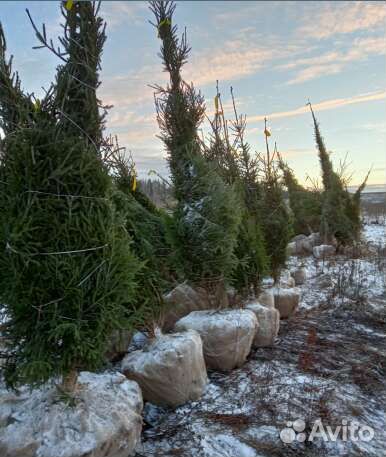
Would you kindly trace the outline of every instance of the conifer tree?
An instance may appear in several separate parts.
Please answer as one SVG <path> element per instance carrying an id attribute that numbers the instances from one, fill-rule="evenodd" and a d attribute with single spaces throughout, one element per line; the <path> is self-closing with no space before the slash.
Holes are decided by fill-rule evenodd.
<path id="1" fill-rule="evenodd" d="M 107 340 L 113 330 L 136 320 L 138 316 L 132 305 L 138 261 L 132 254 L 123 219 L 111 201 L 111 180 L 101 159 L 101 153 L 98 143 L 102 131 L 101 118 L 86 109 L 87 103 L 94 97 L 93 107 L 97 105 L 95 91 L 98 85 L 98 78 L 96 74 L 85 85 L 70 63 L 76 61 L 79 66 L 87 67 L 87 75 L 95 70 L 95 62 L 99 65 L 102 47 L 96 44 L 104 41 L 102 21 L 97 15 L 97 6 L 88 2 L 74 2 L 73 9 L 63 11 L 65 22 L 65 32 L 62 42 L 72 41 L 73 45 L 67 47 L 68 55 L 59 53 L 66 62 L 60 69 L 52 97 L 52 92 L 38 104 L 21 92 L 19 81 L 16 86 L 21 99 L 34 108 L 23 117 L 23 123 L 15 122 L 15 107 L 22 106 L 10 97 L 0 99 L 2 125 L 13 125 L 14 130 L 4 138 L 2 159 L 2 181 L 0 227 L 1 242 L 6 246 L 0 257 L 0 300 L 4 305 L 7 318 L 5 333 L 7 352 L 4 374 L 7 385 L 13 387 L 23 383 L 38 385 L 53 377 L 61 377 L 63 390 L 70 392 L 75 388 L 78 369 L 96 369 L 102 362 Z M 10 72 L 4 74 L 4 48 L 3 44 L 0 67 L 2 81 L 15 82 Z M 78 24 L 75 36 L 69 32 L 73 21 Z M 74 79 L 78 84 L 79 93 L 69 82 Z M 94 62 L 89 68 L 88 63 L 92 53 Z M 84 40 L 85 32 L 93 39 Z M 45 31 L 39 35 L 46 42 Z M 82 58 L 77 52 L 82 47 Z"/>
<path id="2" fill-rule="evenodd" d="M 368 178 L 370 174 L 371 170 L 370 169 L 364 180 L 356 190 L 353 195 L 348 194 L 350 198 L 347 200 L 346 213 L 347 217 L 351 220 L 354 236 L 354 240 L 358 240 L 360 238 L 360 234 L 362 226 L 361 221 L 361 197 L 362 193 L 366 186 Z"/>
<path id="3" fill-rule="evenodd" d="M 156 87 L 156 105 L 162 140 L 166 146 L 177 205 L 174 212 L 173 221 L 170 227 L 171 240 L 175 251 L 177 264 L 184 277 L 209 289 L 216 291 L 216 296 L 223 295 L 224 283 L 234 267 L 234 250 L 239 222 L 239 215 L 233 190 L 223 182 L 213 166 L 204 159 L 198 135 L 198 129 L 203 119 L 205 108 L 202 95 L 194 89 L 193 84 L 188 84 L 182 79 L 181 70 L 188 58 L 190 49 L 184 33 L 180 41 L 177 35 L 177 27 L 172 23 L 175 6 L 174 2 L 157 1 L 149 3 L 156 20 L 155 25 L 162 43 L 160 55 L 162 59 L 165 71 L 169 74 L 170 82 L 166 88 Z"/>
<path id="4" fill-rule="evenodd" d="M 18 73 L 12 71 L 12 55 L 8 60 L 6 55 L 7 47 L 3 29 L 0 23 L 0 126 L 6 136 L 10 133 L 19 125 L 26 124 L 33 109 L 31 98 L 25 95 L 21 88 L 21 82 Z"/>
<path id="5" fill-rule="evenodd" d="M 227 183 L 234 186 L 237 192 L 242 215 L 235 253 L 237 264 L 232 276 L 232 283 L 239 292 L 249 293 L 251 288 L 257 294 L 262 277 L 268 272 L 268 264 L 261 224 L 260 204 L 261 190 L 258 180 L 258 171 L 257 160 L 251 156 L 249 143 L 245 140 L 246 117 L 238 114 L 234 98 L 232 86 L 231 92 L 234 114 L 234 119 L 230 124 L 230 129 L 225 118 L 221 98 L 217 85 L 217 92 L 215 100 L 215 106 L 216 110 L 214 119 L 211 123 L 212 133 L 210 145 L 205 151 L 207 159 L 216 163 L 220 174 Z"/>
<path id="6" fill-rule="evenodd" d="M 277 156 L 277 152 L 276 145 L 273 153 L 270 152 L 268 140 L 270 133 L 267 128 L 265 119 L 265 127 L 264 131 L 266 144 L 266 156 L 260 156 L 262 171 L 262 178 L 261 183 L 262 189 L 261 208 L 263 232 L 266 245 L 266 250 L 269 258 L 270 270 L 275 282 L 279 279 L 281 270 L 285 263 L 287 255 L 286 253 L 288 243 L 293 233 L 292 218 L 286 205 L 284 198 L 283 186 L 280 178 L 278 166 L 276 162 Z"/>
<path id="7" fill-rule="evenodd" d="M 284 182 L 288 192 L 289 202 L 293 215 L 293 226 L 295 234 L 308 234 L 319 231 L 320 226 L 321 204 L 321 193 L 317 190 L 309 190 L 302 186 L 298 181 L 292 169 L 284 161 L 280 155 L 278 155 L 279 161 L 279 166 L 282 172 Z"/>
<path id="8" fill-rule="evenodd" d="M 322 178 L 324 190 L 322 202 L 321 221 L 320 232 L 326 242 L 331 242 L 334 237 L 343 245 L 352 243 L 357 239 L 360 233 L 360 195 L 366 184 L 368 175 L 353 197 L 350 195 L 342 179 L 334 169 L 330 156 L 327 150 L 320 132 L 319 125 L 313 112 L 311 104 L 309 104 L 314 124 L 315 139 L 316 141 L 322 173 Z"/>
<path id="9" fill-rule="evenodd" d="M 166 237 L 166 226 L 170 216 L 162 210 L 157 208 L 143 192 L 140 187 L 140 183 L 137 183 L 135 167 L 132 157 L 118 149 L 118 153 L 114 154 L 114 180 L 117 190 L 114 196 L 114 200 L 125 216 L 126 224 L 126 229 L 133 241 L 132 248 L 134 252 L 143 264 L 141 270 L 137 276 L 138 287 L 135 301 L 139 308 L 143 309 L 149 323 L 156 321 L 160 316 L 164 305 L 162 295 L 169 288 L 175 277 L 171 263 L 171 248 Z"/>
<path id="10" fill-rule="evenodd" d="M 102 52 L 106 37 L 105 31 L 106 25 L 99 15 L 100 2 L 82 1 L 74 1 L 70 10 L 62 5 L 62 13 L 65 17 L 66 23 L 64 34 L 60 39 L 63 49 L 62 53 L 68 56 L 65 63 L 58 68 L 55 92 L 56 110 L 61 118 L 61 127 L 68 135 L 83 137 L 94 144 L 95 148 L 99 150 L 102 140 L 102 133 L 106 111 L 96 96 L 96 91 L 100 85 L 99 74 Z M 40 34 L 41 40 L 44 46 L 46 41 Z"/>

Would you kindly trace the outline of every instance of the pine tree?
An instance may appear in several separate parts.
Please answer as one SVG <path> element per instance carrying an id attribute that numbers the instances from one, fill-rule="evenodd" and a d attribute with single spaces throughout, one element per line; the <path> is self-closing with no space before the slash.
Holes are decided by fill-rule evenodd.
<path id="1" fill-rule="evenodd" d="M 203 96 L 181 78 L 181 70 L 188 58 L 190 50 L 184 33 L 180 42 L 177 33 L 177 27 L 172 23 L 175 6 L 173 2 L 156 1 L 150 3 L 150 7 L 155 16 L 158 35 L 162 41 L 161 56 L 164 66 L 170 77 L 170 84 L 165 88 L 157 87 L 156 104 L 161 137 L 166 147 L 177 205 L 174 212 L 173 221 L 169 228 L 171 241 L 174 247 L 177 263 L 183 276 L 193 282 L 201 284 L 211 290 L 215 290 L 217 295 L 223 294 L 224 282 L 229 277 L 234 265 L 234 250 L 239 222 L 239 215 L 233 190 L 225 184 L 214 168 L 203 158 L 198 131 L 205 112 Z"/>
<path id="2" fill-rule="evenodd" d="M 88 67 L 88 56 L 92 54 L 98 65 L 102 48 L 95 44 L 103 41 L 104 32 L 95 4 L 75 2 L 72 10 L 63 10 L 65 21 L 65 40 L 74 41 L 64 66 L 60 68 L 54 91 L 39 104 L 20 92 L 22 99 L 28 99 L 33 108 L 3 141 L 2 180 L 5 184 L 0 196 L 3 211 L 0 216 L 1 240 L 6 247 L 0 258 L 0 300 L 4 305 L 7 319 L 5 334 L 7 345 L 7 355 L 4 371 L 5 380 L 11 388 L 21 383 L 40 384 L 53 377 L 62 377 L 63 389 L 71 392 L 76 384 L 77 370 L 82 369 L 95 369 L 102 363 L 107 340 L 114 329 L 135 322 L 138 316 L 132 306 L 138 262 L 132 253 L 122 217 L 117 211 L 111 200 L 111 180 L 102 161 L 98 142 L 102 131 L 101 118 L 96 123 L 95 113 L 82 108 L 94 97 L 93 106 L 97 105 L 95 91 L 98 85 L 98 77 L 90 78 L 86 87 L 80 79 L 78 89 L 87 87 L 87 91 L 76 92 L 69 83 L 68 92 L 60 85 L 72 80 L 73 65 L 78 47 L 82 47 L 83 56 L 77 65 Z M 20 105 L 10 98 L 0 98 L 2 125 L 15 125 L 14 107 Z M 76 36 L 68 33 L 75 16 L 78 24 Z M 12 76 L 2 73 L 1 78 L 10 78 L 8 83 L 12 88 Z M 93 40 L 84 40 L 84 33 L 89 33 Z M 66 105 L 66 111 L 58 108 Z M 69 74 L 64 76 L 64 67 Z"/>
<path id="3" fill-rule="evenodd" d="M 321 195 L 320 191 L 307 189 L 299 183 L 292 169 L 284 161 L 279 154 L 279 166 L 282 172 L 284 182 L 288 192 L 289 202 L 293 215 L 293 226 L 295 234 L 304 234 L 308 235 L 312 232 L 318 232 L 320 227 L 321 203 Z"/>

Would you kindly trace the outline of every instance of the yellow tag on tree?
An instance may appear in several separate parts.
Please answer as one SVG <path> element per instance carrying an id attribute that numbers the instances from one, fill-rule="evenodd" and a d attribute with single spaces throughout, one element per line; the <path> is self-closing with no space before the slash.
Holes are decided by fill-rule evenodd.
<path id="1" fill-rule="evenodd" d="M 267 137 L 271 136 L 271 133 L 266 129 L 265 128 L 264 133 Z"/>
<path id="2" fill-rule="evenodd" d="M 214 98 L 215 110 L 216 114 L 218 114 L 219 108 L 219 103 L 218 96 L 217 94 Z"/>
<path id="3" fill-rule="evenodd" d="M 168 18 L 166 18 L 159 23 L 159 28 L 163 26 L 164 25 L 171 25 L 171 20 Z"/>
<path id="4" fill-rule="evenodd" d="M 69 11 L 71 10 L 74 2 L 72 1 L 74 0 L 67 0 L 65 6 L 65 8 Z"/>
<path id="5" fill-rule="evenodd" d="M 132 191 L 135 192 L 137 185 L 136 177 L 134 174 L 132 184 Z"/>
<path id="6" fill-rule="evenodd" d="M 168 18 L 166 18 L 160 22 L 158 26 L 158 36 L 160 39 L 160 31 L 163 26 L 167 25 L 171 26 L 171 20 Z"/>

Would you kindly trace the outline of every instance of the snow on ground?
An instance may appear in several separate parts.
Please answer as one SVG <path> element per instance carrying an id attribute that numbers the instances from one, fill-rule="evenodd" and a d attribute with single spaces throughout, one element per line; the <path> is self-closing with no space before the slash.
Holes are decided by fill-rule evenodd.
<path id="1" fill-rule="evenodd" d="M 324 262 L 316 261 L 313 257 L 289 258 L 288 269 L 303 264 L 307 271 L 308 280 L 301 288 L 302 298 L 298 312 L 288 320 L 283 321 L 275 347 L 255 349 L 244 366 L 228 373 L 209 372 L 210 382 L 203 397 L 199 401 L 187 404 L 173 411 L 146 404 L 144 418 L 145 424 L 142 443 L 137 450 L 137 457 L 290 457 L 301 456 L 336 457 L 386 457 L 386 300 L 385 277 L 386 264 L 378 251 L 384 243 L 385 226 L 366 226 L 364 232 L 365 242 L 374 248 L 365 258 L 357 259 L 337 256 Z M 280 434 L 290 420 L 304 419 L 307 437 L 318 418 L 332 429 L 355 422 L 374 429 L 375 435 L 371 441 L 338 440 L 326 442 L 320 437 L 311 442 L 298 439 L 288 445 L 281 440 Z"/>
<path id="2" fill-rule="evenodd" d="M 375 245 L 380 245 L 384 247 L 386 246 L 386 224 L 364 224 L 363 235 L 364 239 L 368 242 Z"/>
<path id="3" fill-rule="evenodd" d="M 61 398 L 55 385 L 51 383 L 36 389 L 30 389 L 24 385 L 17 394 L 13 391 L 7 390 L 0 384 L 0 456 L 43 457 L 105 456 L 107 448 L 110 456 L 130 456 L 140 438 L 141 428 L 142 394 L 138 385 L 118 373 L 107 373 L 99 374 L 84 372 L 79 374 L 79 389 L 73 406 Z"/>

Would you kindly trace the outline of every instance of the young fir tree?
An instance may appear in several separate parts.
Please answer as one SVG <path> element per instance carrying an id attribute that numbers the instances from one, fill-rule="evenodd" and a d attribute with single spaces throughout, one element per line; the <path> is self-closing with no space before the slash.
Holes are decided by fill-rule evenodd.
<path id="1" fill-rule="evenodd" d="M 287 248 L 288 243 L 293 233 L 292 219 L 284 199 L 284 194 L 283 187 L 276 162 L 277 151 L 276 146 L 272 155 L 269 148 L 268 139 L 270 133 L 267 128 L 265 119 L 265 127 L 264 131 L 266 144 L 266 156 L 260 158 L 262 167 L 262 179 L 261 183 L 262 189 L 261 208 L 263 232 L 268 256 L 269 256 L 270 270 L 275 281 L 279 280 L 281 268 L 285 265 Z"/>
<path id="2" fill-rule="evenodd" d="M 94 112 L 84 109 L 87 100 L 94 98 L 98 82 L 97 73 L 85 84 L 77 77 L 76 66 L 87 67 L 90 74 L 99 65 L 104 33 L 102 22 L 97 16 L 97 6 L 88 2 L 74 2 L 72 9 L 62 10 L 65 21 L 63 43 L 68 52 L 64 66 L 60 68 L 55 90 L 56 98 L 50 96 L 38 104 L 22 93 L 11 74 L 2 72 L 1 77 L 18 99 L 1 98 L 1 126 L 10 125 L 19 119 L 11 134 L 6 134 L 3 143 L 1 179 L 5 183 L 0 196 L 3 211 L 0 216 L 1 238 L 6 248 L 0 257 L 0 300 L 4 305 L 7 318 L 5 333 L 7 348 L 4 376 L 9 387 L 23 383 L 37 385 L 53 377 L 63 377 L 62 388 L 70 392 L 75 388 L 78 369 L 95 369 L 102 363 L 107 340 L 113 330 L 127 324 L 137 317 L 131 303 L 135 285 L 134 276 L 138 268 L 138 262 L 131 252 L 123 220 L 114 207 L 110 198 L 111 180 L 102 161 L 98 143 L 103 127 L 100 116 L 97 126 Z M 34 106 L 33 111 L 25 111 L 14 117 L 15 107 L 25 106 L 24 99 L 30 99 L 27 105 Z M 79 94 L 70 83 L 77 80 Z M 5 69 L 3 49 L 0 68 Z M 84 40 L 84 34 L 89 34 L 94 39 Z M 75 30 L 71 26 L 75 21 L 78 25 Z M 44 31 L 39 37 L 46 39 Z M 82 58 L 77 51 L 82 48 Z"/>
<path id="3" fill-rule="evenodd" d="M 206 157 L 217 164 L 220 174 L 227 183 L 234 186 L 238 193 L 239 203 L 241 210 L 241 222 L 235 250 L 235 255 L 237 259 L 237 265 L 232 275 L 232 283 L 239 292 L 249 293 L 251 288 L 257 294 L 262 278 L 267 272 L 267 258 L 261 224 L 261 217 L 259 205 L 261 192 L 258 176 L 257 160 L 251 157 L 249 144 L 245 140 L 246 118 L 237 112 L 232 87 L 231 91 L 234 113 L 234 120 L 229 128 L 225 118 L 221 99 L 217 84 L 217 92 L 215 100 L 215 106 L 216 110 L 214 119 L 211 123 L 212 129 L 211 142 L 206 151 Z"/>
<path id="4" fill-rule="evenodd" d="M 171 239 L 176 256 L 176 260 L 183 276 L 193 282 L 198 283 L 224 297 L 224 281 L 229 278 L 235 262 L 233 254 L 239 222 L 239 214 L 233 189 L 224 183 L 213 166 L 203 158 L 198 133 L 198 129 L 203 119 L 205 109 L 203 97 L 194 88 L 192 84 L 188 84 L 181 78 L 181 69 L 187 60 L 190 50 L 184 33 L 180 42 L 177 33 L 177 27 L 172 23 L 175 6 L 173 2 L 156 1 L 149 4 L 155 17 L 158 36 L 162 40 L 161 55 L 165 70 L 169 73 L 170 81 L 166 88 L 157 87 L 156 105 L 159 125 L 161 130 L 161 137 L 167 149 L 175 196 L 177 203 L 170 229 Z"/>
<path id="5" fill-rule="evenodd" d="M 136 177 L 136 173 L 133 160 L 118 149 L 118 153 L 114 155 L 114 180 L 117 190 L 114 197 L 116 203 L 126 217 L 126 229 L 133 241 L 132 248 L 139 259 L 143 262 L 143 266 L 137 277 L 138 287 L 135 301 L 145 312 L 149 323 L 156 321 L 160 317 L 163 307 L 162 293 L 169 289 L 174 277 L 171 261 L 171 248 L 167 240 L 166 231 L 166 221 L 170 219 L 166 212 L 156 207 L 142 191 Z"/>
<path id="6" fill-rule="evenodd" d="M 320 226 L 321 206 L 321 200 L 322 196 L 319 190 L 308 190 L 299 183 L 293 171 L 283 159 L 279 156 L 279 166 L 282 171 L 284 183 L 287 189 L 290 207 L 293 214 L 293 226 L 295 234 L 308 234 L 319 231 Z"/>
<path id="7" fill-rule="evenodd" d="M 353 195 L 347 194 L 349 198 L 347 198 L 346 203 L 346 216 L 351 220 L 354 236 L 355 241 L 359 240 L 362 227 L 361 218 L 361 195 L 366 186 L 368 178 L 370 174 L 371 170 L 370 169 L 361 185 L 357 189 Z"/>
<path id="8" fill-rule="evenodd" d="M 316 141 L 322 173 L 322 178 L 324 190 L 323 194 L 320 231 L 326 243 L 331 241 L 335 237 L 339 243 L 343 245 L 352 243 L 359 237 L 361 224 L 360 219 L 360 196 L 366 184 L 368 175 L 353 197 L 350 195 L 342 178 L 333 168 L 332 162 L 321 135 L 318 123 L 314 114 L 311 104 L 309 104 L 314 124 L 315 139 Z"/>

